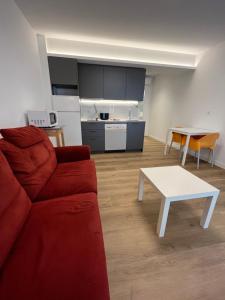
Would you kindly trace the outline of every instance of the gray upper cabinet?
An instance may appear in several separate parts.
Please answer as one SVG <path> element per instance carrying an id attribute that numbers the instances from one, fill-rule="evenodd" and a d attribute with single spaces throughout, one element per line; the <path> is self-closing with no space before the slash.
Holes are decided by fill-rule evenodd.
<path id="1" fill-rule="evenodd" d="M 81 63 L 78 64 L 79 90 L 79 96 L 82 98 L 93 98 L 123 100 L 135 100 L 142 101 L 144 92 L 145 80 L 145 69 L 141 68 L 122 67 L 102 65 L 86 64 Z"/>
<path id="2" fill-rule="evenodd" d="M 80 98 L 103 98 L 103 66 L 98 65 L 86 64 L 78 64 L 78 68 L 79 88 L 79 94 Z"/>
<path id="3" fill-rule="evenodd" d="M 136 100 L 141 101 L 143 100 L 145 83 L 145 69 L 141 68 L 127 68 L 126 71 L 126 99 L 129 100 Z"/>
<path id="4" fill-rule="evenodd" d="M 109 66 L 104 66 L 104 99 L 125 99 L 126 95 L 126 68 Z"/>
<path id="5" fill-rule="evenodd" d="M 71 58 L 57 57 L 49 56 L 48 59 L 49 68 L 51 84 L 64 85 L 77 85 L 78 83 L 78 78 L 77 63 L 76 59 Z"/>

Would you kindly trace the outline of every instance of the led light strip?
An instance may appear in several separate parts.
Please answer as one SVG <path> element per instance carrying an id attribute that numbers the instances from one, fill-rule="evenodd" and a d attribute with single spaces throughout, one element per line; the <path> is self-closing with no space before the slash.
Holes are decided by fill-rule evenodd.
<path id="1" fill-rule="evenodd" d="M 138 105 L 138 101 L 130 100 L 109 100 L 101 99 L 97 100 L 93 99 L 94 100 L 88 99 L 80 99 L 81 104 L 82 103 L 86 103 L 101 104 L 127 104 L 127 105 L 129 104 Z"/>

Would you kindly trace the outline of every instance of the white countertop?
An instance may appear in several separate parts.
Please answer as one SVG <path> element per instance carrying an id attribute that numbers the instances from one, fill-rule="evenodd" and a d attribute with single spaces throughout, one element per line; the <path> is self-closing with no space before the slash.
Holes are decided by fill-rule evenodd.
<path id="1" fill-rule="evenodd" d="M 124 122 L 122 123 L 127 122 L 125 123 L 130 122 L 145 122 L 144 120 L 132 119 L 131 120 L 127 119 L 117 119 L 101 120 L 102 119 L 97 120 L 93 120 L 81 119 L 81 122 L 107 122 L 111 123 L 113 122 L 117 123 Z"/>

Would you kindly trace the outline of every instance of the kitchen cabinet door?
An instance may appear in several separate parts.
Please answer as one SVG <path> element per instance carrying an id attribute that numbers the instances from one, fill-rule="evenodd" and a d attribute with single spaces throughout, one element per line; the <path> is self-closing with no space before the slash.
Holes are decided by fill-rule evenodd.
<path id="1" fill-rule="evenodd" d="M 126 77 L 126 99 L 128 100 L 132 100 L 143 101 L 144 92 L 145 84 L 145 73 L 146 73 L 145 69 L 141 68 L 127 68 Z"/>
<path id="2" fill-rule="evenodd" d="M 81 122 L 82 134 L 82 141 L 83 145 L 89 145 L 91 149 L 91 152 L 104 152 L 105 148 L 105 135 L 104 122 Z"/>
<path id="3" fill-rule="evenodd" d="M 104 99 L 113 99 L 117 100 L 119 99 L 121 100 L 126 99 L 126 68 L 120 67 L 108 66 L 104 66 Z"/>
<path id="4" fill-rule="evenodd" d="M 78 81 L 77 67 L 77 63 L 76 59 L 71 58 L 57 57 L 49 56 L 48 59 L 49 69 L 51 84 L 54 85 L 73 85 L 71 86 L 77 85 Z"/>
<path id="5" fill-rule="evenodd" d="M 128 122 L 127 125 L 127 143 L 126 150 L 141 151 L 143 151 L 144 135 L 145 126 L 145 122 Z"/>
<path id="6" fill-rule="evenodd" d="M 80 98 L 103 98 L 103 66 L 98 65 L 86 64 L 78 64 L 78 68 L 79 88 L 79 94 Z"/>
<path id="7" fill-rule="evenodd" d="M 90 136 L 85 135 L 85 133 L 83 133 L 82 136 L 83 145 L 89 145 L 91 150 L 91 153 L 100 152 L 104 152 L 105 148 L 105 139 L 104 135 L 100 135 Z"/>

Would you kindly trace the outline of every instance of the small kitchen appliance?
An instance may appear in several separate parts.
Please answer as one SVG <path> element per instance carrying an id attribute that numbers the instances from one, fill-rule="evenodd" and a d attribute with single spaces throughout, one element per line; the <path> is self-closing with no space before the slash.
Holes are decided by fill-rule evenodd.
<path id="1" fill-rule="evenodd" d="M 58 119 L 57 112 L 53 111 L 28 111 L 27 113 L 29 126 L 30 125 L 33 125 L 37 127 L 54 127 L 58 125 Z"/>
<path id="2" fill-rule="evenodd" d="M 109 113 L 100 113 L 100 119 L 103 120 L 108 120 L 109 118 Z"/>

